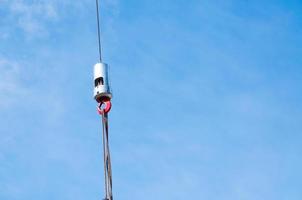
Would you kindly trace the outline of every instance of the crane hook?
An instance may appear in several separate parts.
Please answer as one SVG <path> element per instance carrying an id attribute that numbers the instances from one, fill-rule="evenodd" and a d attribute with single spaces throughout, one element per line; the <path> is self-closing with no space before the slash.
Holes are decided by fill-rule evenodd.
<path id="1" fill-rule="evenodd" d="M 107 113 L 111 110 L 112 105 L 110 100 L 105 100 L 101 102 L 100 102 L 97 107 L 97 110 L 100 115 L 104 115 L 102 114 Z M 104 106 L 106 107 L 103 107 Z"/>

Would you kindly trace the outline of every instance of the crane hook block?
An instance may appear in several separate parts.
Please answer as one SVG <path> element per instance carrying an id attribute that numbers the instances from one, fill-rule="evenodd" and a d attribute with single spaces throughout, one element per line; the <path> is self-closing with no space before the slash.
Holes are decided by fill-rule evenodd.
<path id="1" fill-rule="evenodd" d="M 110 100 L 105 100 L 107 101 L 104 101 L 100 103 L 99 104 L 97 108 L 99 114 L 102 115 L 105 113 L 108 113 L 111 109 L 112 105 Z M 104 104 L 104 108 L 103 106 Z"/>
<path id="2" fill-rule="evenodd" d="M 109 81 L 109 66 L 105 63 L 104 63 L 101 62 L 94 65 L 94 96 L 95 100 L 99 103 L 110 100 L 112 97 Z"/>

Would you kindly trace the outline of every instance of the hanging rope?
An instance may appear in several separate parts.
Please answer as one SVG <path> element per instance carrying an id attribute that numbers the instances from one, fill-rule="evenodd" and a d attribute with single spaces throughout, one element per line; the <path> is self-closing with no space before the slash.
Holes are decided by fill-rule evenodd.
<path id="1" fill-rule="evenodd" d="M 103 200 L 113 200 L 112 189 L 112 175 L 111 164 L 110 153 L 109 144 L 108 125 L 108 113 L 104 111 L 102 113 L 103 135 L 103 145 L 104 163 L 104 169 L 105 187 L 105 199 Z"/>

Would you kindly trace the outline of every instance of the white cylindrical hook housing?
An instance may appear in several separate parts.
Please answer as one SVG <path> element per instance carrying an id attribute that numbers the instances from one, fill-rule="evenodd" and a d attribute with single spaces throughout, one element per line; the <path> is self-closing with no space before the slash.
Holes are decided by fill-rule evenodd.
<path id="1" fill-rule="evenodd" d="M 94 97 L 98 103 L 112 98 L 109 81 L 109 66 L 105 63 L 97 63 L 94 67 Z"/>

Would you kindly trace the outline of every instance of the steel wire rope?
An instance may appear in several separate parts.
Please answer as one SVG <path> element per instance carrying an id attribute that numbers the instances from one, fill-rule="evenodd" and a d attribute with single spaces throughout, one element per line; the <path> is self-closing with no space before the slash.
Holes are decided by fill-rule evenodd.
<path id="1" fill-rule="evenodd" d="M 102 61 L 102 50 L 101 46 L 102 48 L 101 39 L 101 35 L 100 20 L 99 5 L 99 0 L 96 0 L 96 9 L 97 21 L 97 25 L 98 39 L 98 43 L 99 55 L 99 59 L 101 63 Z"/>
<path id="2" fill-rule="evenodd" d="M 105 132 L 105 120 L 104 111 L 102 114 L 102 125 L 103 129 L 102 134 L 103 141 L 102 139 L 103 145 L 103 154 L 104 170 L 104 185 L 105 193 L 106 199 L 108 195 L 107 190 L 107 176 L 106 161 L 106 141 L 105 136 L 106 138 L 105 134 L 106 130 Z"/>

